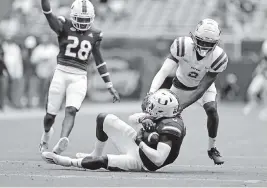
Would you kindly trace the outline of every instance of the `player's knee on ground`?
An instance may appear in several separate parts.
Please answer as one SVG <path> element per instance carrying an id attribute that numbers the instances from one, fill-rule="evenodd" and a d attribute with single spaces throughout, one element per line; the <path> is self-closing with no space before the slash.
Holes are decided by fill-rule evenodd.
<path id="1" fill-rule="evenodd" d="M 82 167 L 88 169 L 92 170 L 96 170 L 102 168 L 103 168 L 107 169 L 108 163 L 108 158 L 106 157 L 86 157 L 82 160 L 81 165 Z"/>
<path id="2" fill-rule="evenodd" d="M 45 131 L 48 132 L 53 124 L 55 120 L 56 115 L 54 115 L 47 113 L 44 118 L 44 123 Z"/>
<path id="3" fill-rule="evenodd" d="M 210 102 L 205 104 L 204 103 L 204 108 L 208 117 L 218 118 L 217 106 L 216 102 Z"/>
<path id="4" fill-rule="evenodd" d="M 75 116 L 77 112 L 77 109 L 75 107 L 69 106 L 71 107 L 66 107 L 65 112 L 65 114 L 71 116 Z"/>

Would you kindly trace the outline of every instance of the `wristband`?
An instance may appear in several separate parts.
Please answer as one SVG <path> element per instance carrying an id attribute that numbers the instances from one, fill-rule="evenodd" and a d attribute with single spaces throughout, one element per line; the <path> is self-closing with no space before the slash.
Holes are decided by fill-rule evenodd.
<path id="1" fill-rule="evenodd" d="M 113 87 L 113 86 L 112 82 L 107 82 L 106 84 L 106 88 L 108 88 L 108 89 L 112 87 Z"/>
<path id="2" fill-rule="evenodd" d="M 43 13 L 46 14 L 51 14 L 52 13 L 52 9 L 48 10 L 50 11 L 46 11 L 42 10 Z"/>

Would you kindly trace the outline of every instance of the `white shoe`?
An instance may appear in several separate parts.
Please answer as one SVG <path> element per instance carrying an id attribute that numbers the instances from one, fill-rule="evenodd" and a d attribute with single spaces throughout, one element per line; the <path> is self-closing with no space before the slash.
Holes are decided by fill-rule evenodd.
<path id="1" fill-rule="evenodd" d="M 39 146 L 39 152 L 41 153 L 47 150 L 48 150 L 48 146 L 49 146 L 48 144 L 52 136 L 53 136 L 54 130 L 52 127 L 48 133 L 44 132 L 43 133 L 41 138 L 41 142 Z"/>
<path id="2" fill-rule="evenodd" d="M 64 138 L 60 138 L 60 139 L 53 149 L 53 152 L 59 155 L 64 151 L 67 149 L 69 143 L 69 139 L 66 137 L 62 137 Z"/>
<path id="3" fill-rule="evenodd" d="M 43 152 L 41 155 L 42 159 L 48 163 L 51 164 L 56 164 L 55 160 L 54 159 L 56 154 L 51 152 Z"/>
<path id="4" fill-rule="evenodd" d="M 43 152 L 42 155 L 43 160 L 50 164 L 54 164 L 68 167 L 72 166 L 71 159 L 71 158 L 63 156 L 58 155 L 52 152 Z"/>
<path id="5" fill-rule="evenodd" d="M 82 158 L 93 156 L 91 155 L 93 154 L 86 153 L 76 153 L 76 158 L 79 158 L 77 159 Z"/>

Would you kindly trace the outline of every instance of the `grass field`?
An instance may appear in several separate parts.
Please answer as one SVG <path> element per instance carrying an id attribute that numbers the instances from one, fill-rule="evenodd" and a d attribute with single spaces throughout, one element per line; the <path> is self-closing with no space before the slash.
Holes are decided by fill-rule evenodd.
<path id="1" fill-rule="evenodd" d="M 110 186 L 148 186 L 152 187 L 161 186 L 257 186 L 267 187 L 267 122 L 262 122 L 257 119 L 257 110 L 248 116 L 243 116 L 241 112 L 242 104 L 219 104 L 220 119 L 219 134 L 217 140 L 217 145 L 225 159 L 225 164 L 221 166 L 214 166 L 213 162 L 208 158 L 207 153 L 208 138 L 206 127 L 206 117 L 204 112 L 200 107 L 196 106 L 191 107 L 183 113 L 183 118 L 187 128 L 187 134 L 184 140 L 180 155 L 174 164 L 154 173 L 133 173 L 109 172 L 102 170 L 94 171 L 72 168 L 68 168 L 47 164 L 42 160 L 38 151 L 38 147 L 42 131 L 42 121 L 44 112 L 35 110 L 26 112 L 14 111 L 6 112 L 0 115 L 0 124 L 1 128 L 0 135 L 1 152 L 0 159 L 0 186 Z M 70 156 L 74 156 L 76 152 L 90 152 L 94 146 L 95 134 L 95 117 L 98 112 L 112 112 L 127 121 L 128 115 L 139 110 L 139 102 L 126 102 L 128 103 L 97 105 L 86 105 L 81 110 L 76 119 L 76 123 L 70 138 L 70 144 L 68 149 L 64 154 Z M 56 130 L 51 142 L 51 149 L 58 139 L 60 131 L 63 112 L 57 117 L 54 127 Z M 116 152 L 111 143 L 105 152 Z"/>

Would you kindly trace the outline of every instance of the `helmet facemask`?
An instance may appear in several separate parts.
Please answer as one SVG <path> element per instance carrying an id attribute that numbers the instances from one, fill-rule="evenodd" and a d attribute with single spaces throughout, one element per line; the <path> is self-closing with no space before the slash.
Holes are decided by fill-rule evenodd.
<path id="1" fill-rule="evenodd" d="M 81 31 L 85 31 L 89 29 L 90 29 L 91 25 L 94 20 L 94 18 L 86 16 L 72 16 L 71 14 L 71 20 L 73 25 L 77 30 Z"/>
<path id="2" fill-rule="evenodd" d="M 190 33 L 195 45 L 195 48 L 196 50 L 200 56 L 205 57 L 210 51 L 214 50 L 214 49 L 218 43 L 218 41 L 203 39 L 194 35 L 191 33 Z"/>

